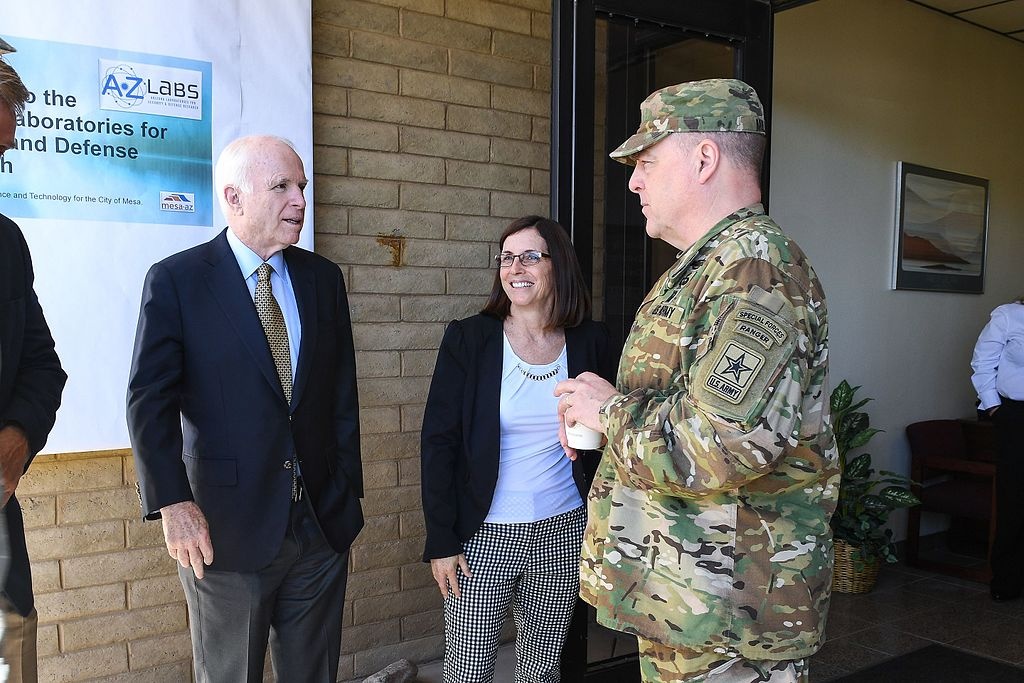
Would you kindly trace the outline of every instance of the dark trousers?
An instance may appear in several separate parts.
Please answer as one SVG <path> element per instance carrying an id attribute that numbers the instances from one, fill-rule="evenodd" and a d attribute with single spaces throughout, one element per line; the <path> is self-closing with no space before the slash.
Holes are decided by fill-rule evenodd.
<path id="1" fill-rule="evenodd" d="M 268 567 L 254 572 L 207 571 L 202 580 L 197 580 L 191 569 L 178 568 L 189 611 L 196 683 L 261 683 L 268 640 L 277 681 L 304 683 L 332 683 L 336 681 L 340 652 L 342 615 L 346 584 L 348 553 L 338 554 L 327 543 L 305 499 L 292 505 L 289 527 L 277 557 Z"/>
<path id="2" fill-rule="evenodd" d="M 1006 593 L 1019 592 L 1024 584 L 1024 506 L 1019 499 L 1024 491 L 1024 401 L 1018 401 L 1002 397 L 1000 406 L 993 417 L 996 429 L 998 448 L 997 475 L 997 509 L 996 534 L 991 556 L 992 580 L 993 588 Z"/>

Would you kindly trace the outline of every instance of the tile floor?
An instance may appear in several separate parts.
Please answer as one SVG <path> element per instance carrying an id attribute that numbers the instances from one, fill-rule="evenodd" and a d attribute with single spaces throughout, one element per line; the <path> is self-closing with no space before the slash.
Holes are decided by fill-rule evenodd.
<path id="1" fill-rule="evenodd" d="M 1024 664 L 1024 600 L 996 604 L 992 601 L 985 585 L 912 569 L 897 565 L 885 568 L 874 591 L 864 595 L 835 594 L 830 612 L 826 644 L 812 660 L 811 675 L 812 683 L 824 682 L 936 642 L 983 656 L 1019 665 Z"/>
<path id="2" fill-rule="evenodd" d="M 883 567 L 877 586 L 871 593 L 859 595 L 834 594 L 828 623 L 826 644 L 812 660 L 811 683 L 823 683 L 888 659 L 937 642 L 980 655 L 1024 666 L 1024 599 L 998 604 L 991 600 L 986 585 L 910 568 L 901 564 Z M 510 644 L 500 649 L 495 683 L 513 682 L 514 650 Z M 441 682 L 440 662 L 422 665 L 418 680 L 422 683 Z M 624 643 L 611 644 L 622 649 Z"/>

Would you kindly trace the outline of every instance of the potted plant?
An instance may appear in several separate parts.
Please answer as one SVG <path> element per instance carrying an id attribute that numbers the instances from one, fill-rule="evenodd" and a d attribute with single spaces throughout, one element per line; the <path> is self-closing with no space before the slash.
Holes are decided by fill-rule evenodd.
<path id="1" fill-rule="evenodd" d="M 867 398 L 854 402 L 855 395 L 860 386 L 851 387 L 844 379 L 830 395 L 831 414 L 841 470 L 840 488 L 837 506 L 831 521 L 835 546 L 835 566 L 833 589 L 839 592 L 860 593 L 872 590 L 881 562 L 893 563 L 897 561 L 891 530 L 885 526 L 894 509 L 910 507 L 920 502 L 909 489 L 910 480 L 896 473 L 882 470 L 876 479 L 870 453 L 862 453 L 850 459 L 850 453 L 862 447 L 880 430 L 871 427 L 868 414 L 860 409 L 873 399 Z"/>

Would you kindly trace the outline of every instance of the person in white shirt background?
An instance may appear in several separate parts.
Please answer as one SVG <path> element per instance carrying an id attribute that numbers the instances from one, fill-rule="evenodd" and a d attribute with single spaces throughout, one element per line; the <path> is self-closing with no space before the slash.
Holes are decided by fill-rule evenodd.
<path id="1" fill-rule="evenodd" d="M 1020 598 L 1024 581 L 1024 508 L 1016 499 L 1024 487 L 1024 406 L 1024 296 L 1014 302 L 995 307 L 976 344 L 971 364 L 973 369 L 972 381 L 979 397 L 979 410 L 988 414 L 995 424 L 998 448 L 997 467 L 997 506 L 996 535 L 991 554 L 992 579 L 990 586 L 991 598 L 997 602 Z"/>

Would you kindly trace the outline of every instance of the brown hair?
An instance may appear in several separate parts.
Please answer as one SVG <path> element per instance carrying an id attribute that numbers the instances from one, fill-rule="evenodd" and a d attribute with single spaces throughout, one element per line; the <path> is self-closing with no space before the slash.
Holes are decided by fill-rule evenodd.
<path id="1" fill-rule="evenodd" d="M 550 255 L 555 285 L 553 302 L 548 321 L 548 328 L 575 327 L 589 317 L 591 309 L 591 301 L 576 254 L 566 230 L 558 222 L 540 216 L 530 215 L 515 220 L 506 227 L 499 240 L 499 247 L 503 248 L 506 239 L 512 235 L 529 228 L 535 228 L 547 244 L 547 251 Z M 491 292 L 482 312 L 503 320 L 509 315 L 511 303 L 502 286 L 500 268 L 496 270 Z"/>
<path id="2" fill-rule="evenodd" d="M 15 116 L 21 115 L 29 96 L 29 92 L 16 71 L 0 58 L 0 104 L 8 107 Z"/>

